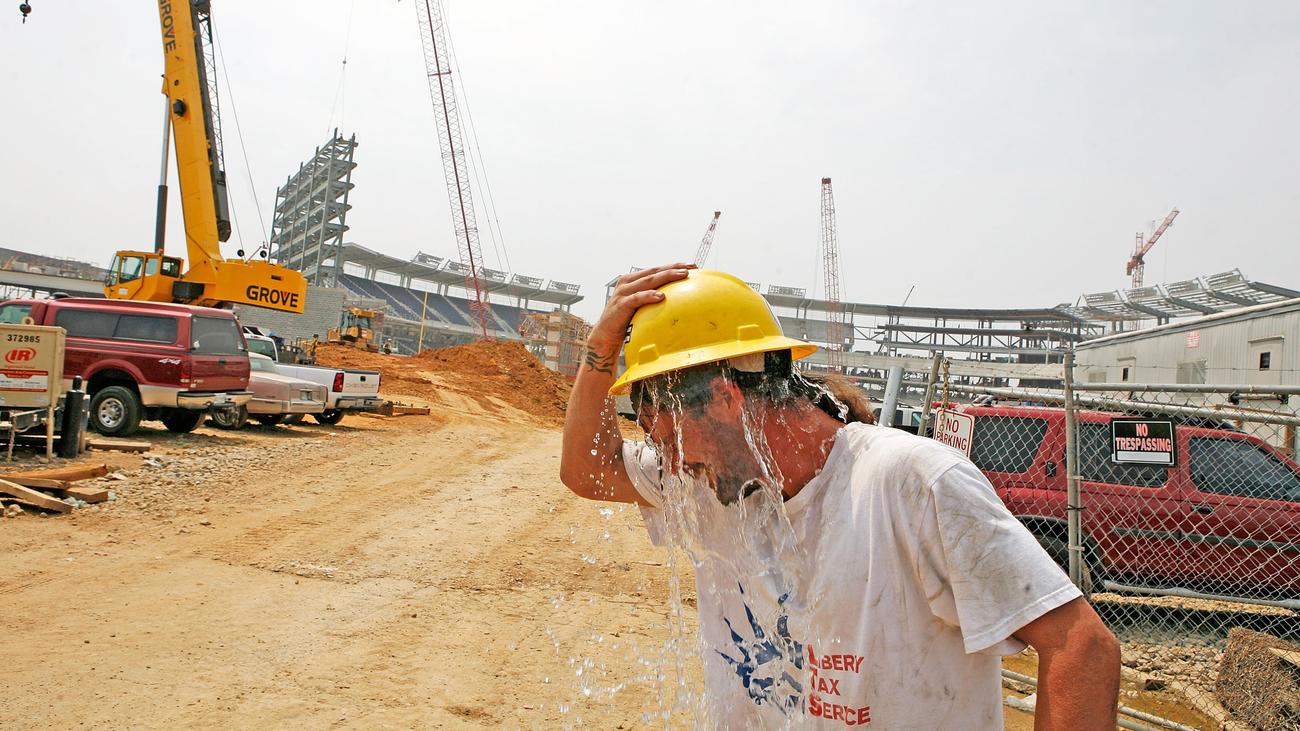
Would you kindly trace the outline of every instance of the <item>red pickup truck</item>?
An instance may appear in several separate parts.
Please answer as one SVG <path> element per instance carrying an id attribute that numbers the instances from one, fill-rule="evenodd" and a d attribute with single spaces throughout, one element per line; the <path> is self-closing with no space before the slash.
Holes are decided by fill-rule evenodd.
<path id="1" fill-rule="evenodd" d="M 1136 593 L 1229 597 L 1300 607 L 1300 465 L 1262 440 L 1234 429 L 1178 424 L 1175 429 L 1176 463 L 1173 467 L 1112 463 L 1110 445 L 1110 421 L 1122 414 L 1079 411 L 1078 446 L 1086 581 L 1096 589 Z M 1066 483 L 1064 411 L 1056 407 L 968 406 L 961 410 L 975 418 L 970 457 L 991 481 L 1001 499 L 1063 567 L 1066 562 Z"/>
<path id="2" fill-rule="evenodd" d="M 247 390 L 250 368 L 246 345 L 236 319 L 229 311 L 175 304 L 82 298 L 19 299 L 0 302 L 0 322 L 59 326 L 67 331 L 64 380 L 81 375 L 90 399 L 90 425 L 102 434 L 121 436 L 132 434 L 142 419 L 159 420 L 172 432 L 188 432 L 200 425 L 206 412 L 215 409 L 235 409 L 247 403 L 252 394 Z"/>

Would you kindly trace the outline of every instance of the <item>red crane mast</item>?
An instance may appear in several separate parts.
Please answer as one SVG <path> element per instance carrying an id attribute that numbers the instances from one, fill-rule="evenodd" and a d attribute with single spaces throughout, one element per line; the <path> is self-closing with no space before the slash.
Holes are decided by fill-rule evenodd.
<path id="1" fill-rule="evenodd" d="M 450 50 L 446 40 L 443 11 L 439 0 L 416 0 L 415 4 L 425 58 L 427 76 L 444 169 L 460 262 L 464 267 L 466 293 L 472 292 L 474 299 L 469 305 L 482 339 L 488 339 L 488 323 L 492 320 L 486 282 L 482 274 L 483 260 L 470 186 L 470 179 L 461 126 L 451 74 Z"/>
<path id="2" fill-rule="evenodd" d="M 1152 248 L 1170 226 L 1179 213 L 1179 209 L 1175 207 L 1144 243 L 1143 236 L 1140 232 L 1136 234 L 1136 242 L 1134 252 L 1126 265 L 1126 274 L 1132 275 L 1132 288 L 1136 289 L 1141 287 L 1143 283 L 1145 256 Z"/>
<path id="3" fill-rule="evenodd" d="M 823 177 L 821 181 L 821 245 L 823 253 L 825 277 L 825 298 L 827 302 L 827 361 L 832 370 L 839 372 L 843 370 L 843 361 L 842 352 L 845 340 L 844 334 L 845 320 L 840 291 L 841 269 L 839 259 L 835 214 L 835 207 L 830 177 Z"/>
<path id="4" fill-rule="evenodd" d="M 695 258 L 693 263 L 697 266 L 703 266 L 711 248 L 719 219 L 721 215 L 721 211 L 715 211 L 697 251 Z"/>

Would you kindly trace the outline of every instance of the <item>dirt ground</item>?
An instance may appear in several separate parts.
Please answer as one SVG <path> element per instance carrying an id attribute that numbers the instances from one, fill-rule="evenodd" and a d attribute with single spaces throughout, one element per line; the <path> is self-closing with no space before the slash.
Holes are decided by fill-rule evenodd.
<path id="1" fill-rule="evenodd" d="M 104 479 L 119 499 L 54 517 L 25 516 L 0 521 L 0 639 L 8 680 L 0 699 L 0 728 L 555 728 L 571 725 L 615 729 L 664 727 L 660 710 L 671 707 L 676 661 L 667 643 L 670 578 L 665 555 L 647 542 L 636 510 L 578 500 L 561 487 L 556 476 L 560 438 L 554 411 L 483 385 L 482 380 L 410 359 L 394 359 L 387 395 L 407 403 L 433 405 L 435 417 L 348 418 L 337 428 L 308 425 L 227 432 L 205 427 L 181 438 L 156 429 L 139 435 L 156 443 L 148 455 L 95 453 L 80 461 L 109 462 L 118 476 Z M 1032 716 L 1007 709 L 1008 729 L 1031 729 Z M 684 574 L 682 589 L 691 623 L 692 581 Z M 698 685 L 698 670 L 686 661 L 686 685 Z M 1015 668 L 1032 674 L 1033 657 L 1018 657 Z"/>

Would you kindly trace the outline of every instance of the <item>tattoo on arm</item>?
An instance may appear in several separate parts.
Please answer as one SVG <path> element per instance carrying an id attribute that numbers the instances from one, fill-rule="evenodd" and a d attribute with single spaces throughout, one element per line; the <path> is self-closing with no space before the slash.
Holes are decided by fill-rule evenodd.
<path id="1" fill-rule="evenodd" d="M 592 350 L 588 349 L 585 356 L 585 364 L 589 370 L 606 374 L 613 375 L 616 359 L 616 352 L 605 355 L 602 355 Z"/>

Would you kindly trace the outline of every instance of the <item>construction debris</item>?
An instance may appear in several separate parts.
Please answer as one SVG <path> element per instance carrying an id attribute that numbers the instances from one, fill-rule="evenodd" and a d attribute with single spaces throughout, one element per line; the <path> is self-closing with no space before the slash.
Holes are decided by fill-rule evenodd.
<path id="1" fill-rule="evenodd" d="M 5 510 L 5 514 L 12 517 L 22 511 L 17 503 L 61 513 L 69 512 L 73 507 L 85 504 L 104 502 L 112 498 L 109 491 L 103 488 L 75 486 L 74 482 L 108 475 L 108 465 L 86 465 L 6 474 L 0 474 L 0 499 L 12 502 Z"/>
<path id="2" fill-rule="evenodd" d="M 70 511 L 73 506 L 63 501 L 52 497 L 34 489 L 25 487 L 16 483 L 0 479 L 0 492 L 29 505 L 61 513 Z"/>

